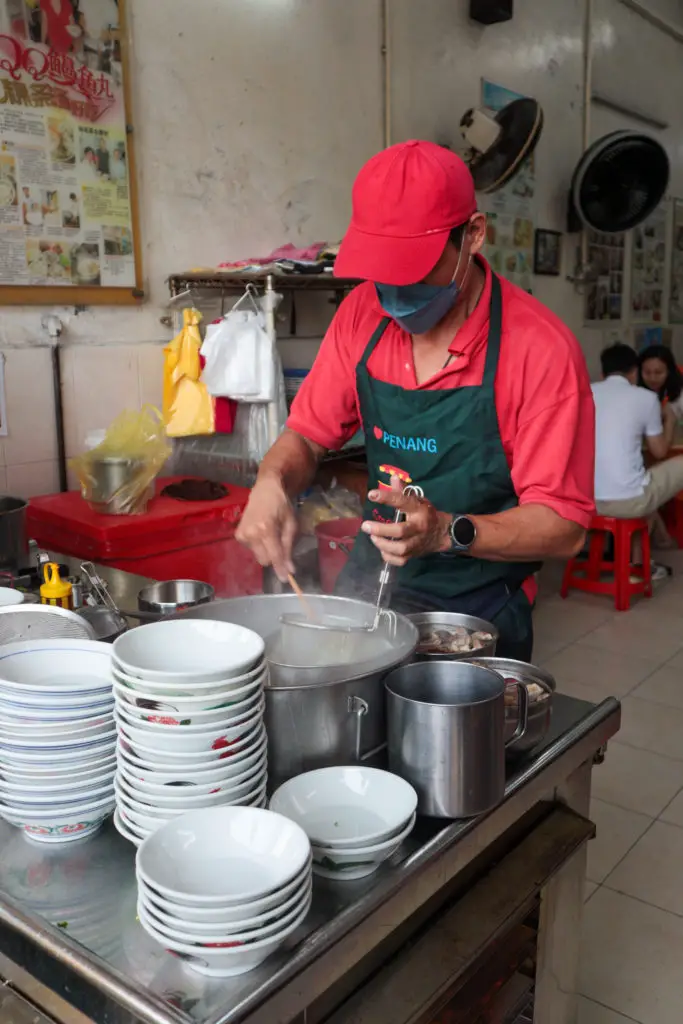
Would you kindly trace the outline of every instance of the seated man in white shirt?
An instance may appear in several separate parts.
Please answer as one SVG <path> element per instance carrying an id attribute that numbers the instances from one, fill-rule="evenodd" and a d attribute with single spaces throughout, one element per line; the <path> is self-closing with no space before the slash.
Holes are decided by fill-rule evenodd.
<path id="1" fill-rule="evenodd" d="M 667 405 L 662 410 L 656 393 L 637 386 L 638 360 L 636 352 L 626 344 L 616 344 L 601 352 L 603 381 L 592 386 L 596 410 L 596 442 L 595 497 L 598 514 L 620 518 L 655 517 L 658 509 L 683 489 L 683 456 L 665 459 L 671 445 L 677 418 Z M 646 470 L 643 457 L 643 443 L 658 463 Z"/>

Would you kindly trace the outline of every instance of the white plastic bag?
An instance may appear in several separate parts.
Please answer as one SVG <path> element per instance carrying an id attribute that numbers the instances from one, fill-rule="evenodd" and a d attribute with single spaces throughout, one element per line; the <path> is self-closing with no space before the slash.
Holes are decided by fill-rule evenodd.
<path id="1" fill-rule="evenodd" d="M 265 328 L 265 319 L 262 313 L 251 310 L 234 309 L 228 312 L 219 324 L 208 325 L 201 351 L 205 364 L 202 374 L 202 380 L 210 394 L 216 397 L 226 397 L 243 402 L 269 402 L 275 399 L 275 370 L 273 346 Z"/>

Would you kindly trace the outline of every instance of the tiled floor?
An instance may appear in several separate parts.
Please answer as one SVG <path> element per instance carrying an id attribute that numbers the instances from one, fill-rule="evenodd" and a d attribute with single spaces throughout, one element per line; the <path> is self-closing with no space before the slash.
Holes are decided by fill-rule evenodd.
<path id="1" fill-rule="evenodd" d="M 637 602 L 629 613 L 615 613 L 608 599 L 572 593 L 566 602 L 559 599 L 559 567 L 544 571 L 535 619 L 536 639 L 534 661 L 555 673 L 559 691 L 596 702 L 612 694 L 622 699 L 622 729 L 610 743 L 605 764 L 594 769 L 592 815 L 599 832 L 589 849 L 582 948 L 580 1024 L 681 1024 L 683 1020 L 683 552 L 665 552 L 658 559 L 674 567 L 674 578 L 659 585 L 652 600 Z"/>

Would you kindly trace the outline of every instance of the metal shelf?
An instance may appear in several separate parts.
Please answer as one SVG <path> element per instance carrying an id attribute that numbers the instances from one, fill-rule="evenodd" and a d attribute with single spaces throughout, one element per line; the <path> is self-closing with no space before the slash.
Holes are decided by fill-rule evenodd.
<path id="1" fill-rule="evenodd" d="M 237 274 L 213 270 L 197 270 L 169 276 L 168 282 L 171 294 L 175 296 L 190 288 L 231 292 L 243 291 L 248 284 L 266 288 L 270 279 L 271 287 L 289 291 L 322 291 L 345 292 L 363 282 L 354 279 L 336 278 L 330 273 L 312 274 L 279 273 L 271 271 L 260 274 Z"/>

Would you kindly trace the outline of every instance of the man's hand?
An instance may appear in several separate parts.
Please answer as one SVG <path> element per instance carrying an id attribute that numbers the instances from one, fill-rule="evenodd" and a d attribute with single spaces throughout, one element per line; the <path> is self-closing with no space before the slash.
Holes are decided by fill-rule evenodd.
<path id="1" fill-rule="evenodd" d="M 412 558 L 439 552 L 449 551 L 451 547 L 449 528 L 452 516 L 448 513 L 440 512 L 428 501 L 412 494 L 404 495 L 399 478 L 392 477 L 392 491 L 373 491 L 368 494 L 369 499 L 405 513 L 405 521 L 398 523 L 385 523 L 365 521 L 362 526 L 382 555 L 385 562 L 395 566 L 403 566 Z"/>
<path id="2" fill-rule="evenodd" d="M 250 498 L 235 535 L 238 541 L 250 548 L 260 565 L 273 567 L 279 579 L 284 582 L 294 570 L 292 559 L 292 548 L 296 534 L 297 524 L 291 503 L 279 479 L 275 476 L 266 476 L 256 482 L 251 492 Z"/>

